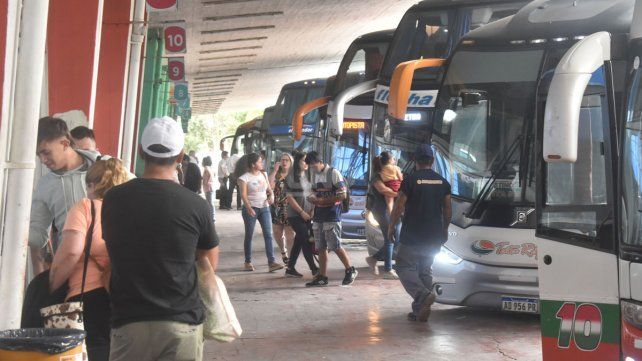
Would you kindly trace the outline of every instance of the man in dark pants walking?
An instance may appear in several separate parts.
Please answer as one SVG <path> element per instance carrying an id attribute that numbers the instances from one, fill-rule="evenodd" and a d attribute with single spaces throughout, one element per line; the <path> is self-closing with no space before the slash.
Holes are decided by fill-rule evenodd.
<path id="1" fill-rule="evenodd" d="M 429 144 L 421 144 L 415 154 L 416 169 L 414 173 L 404 179 L 391 215 L 390 224 L 388 230 L 388 237 L 392 239 L 395 232 L 395 226 L 403 213 L 404 219 L 401 230 L 398 250 L 395 267 L 400 280 L 408 294 L 413 298 L 412 307 L 412 312 L 408 314 L 408 320 L 426 322 L 429 318 L 431 307 L 435 300 L 435 296 L 432 290 L 432 274 L 431 269 L 435 256 L 448 238 L 448 229 L 451 219 L 451 186 L 445 179 L 431 169 L 434 161 L 434 154 Z"/>

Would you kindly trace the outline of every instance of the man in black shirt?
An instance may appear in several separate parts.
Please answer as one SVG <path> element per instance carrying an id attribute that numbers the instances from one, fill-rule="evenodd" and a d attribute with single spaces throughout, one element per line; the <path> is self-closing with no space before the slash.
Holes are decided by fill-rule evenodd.
<path id="1" fill-rule="evenodd" d="M 398 252 L 396 258 L 396 269 L 400 280 L 405 289 L 413 299 L 412 306 L 412 312 L 408 316 L 409 320 L 426 322 L 430 314 L 430 309 L 435 300 L 435 296 L 432 290 L 432 278 L 431 269 L 434 258 L 448 238 L 448 229 L 451 218 L 451 186 L 445 179 L 431 169 L 434 161 L 434 156 L 430 145 L 421 144 L 415 153 L 416 171 L 403 180 L 397 199 L 392 212 L 388 235 L 392 239 L 397 222 L 403 213 L 404 217 L 400 235 Z"/>
<path id="2" fill-rule="evenodd" d="M 166 359 L 201 360 L 203 347 L 202 324 L 204 320 L 204 308 L 198 293 L 195 259 L 208 261 L 215 270 L 218 262 L 218 239 L 208 204 L 205 200 L 174 181 L 174 172 L 183 155 L 184 138 L 180 125 L 170 118 L 151 119 L 142 135 L 139 151 L 145 161 L 144 176 L 113 188 L 105 195 L 102 211 L 103 234 L 111 262 L 111 294 L 112 310 L 111 361 L 150 360 Z"/>

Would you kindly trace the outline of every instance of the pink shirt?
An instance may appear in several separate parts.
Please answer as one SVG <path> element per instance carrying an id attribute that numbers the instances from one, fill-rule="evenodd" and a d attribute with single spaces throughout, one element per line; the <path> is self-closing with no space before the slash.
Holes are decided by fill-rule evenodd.
<path id="1" fill-rule="evenodd" d="M 211 171 L 209 166 L 205 166 L 202 179 L 203 191 L 203 192 L 207 193 L 209 192 L 213 192 L 213 186 L 212 188 L 213 183 Z"/>
<path id="2" fill-rule="evenodd" d="M 87 231 L 91 222 L 91 205 L 89 199 L 84 198 L 70 209 L 67 216 L 63 231 L 68 230 L 76 231 L 82 233 L 83 250 Z M 101 218 L 101 214 L 102 200 L 94 200 L 95 216 L 92 243 L 90 254 L 98 261 L 103 268 L 108 267 L 110 262 L 105 243 L 102 237 Z M 102 273 L 95 262 L 90 259 L 88 264 L 87 273 L 85 284 L 85 293 L 105 286 L 102 283 Z M 69 288 L 67 299 L 80 294 L 81 288 L 84 258 L 84 253 L 74 268 L 68 282 Z"/>

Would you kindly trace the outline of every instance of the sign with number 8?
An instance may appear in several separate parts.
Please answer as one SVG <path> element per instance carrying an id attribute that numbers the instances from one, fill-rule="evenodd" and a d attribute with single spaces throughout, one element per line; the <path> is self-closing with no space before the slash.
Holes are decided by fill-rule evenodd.
<path id="1" fill-rule="evenodd" d="M 165 49 L 167 53 L 186 53 L 186 31 L 184 27 L 179 25 L 173 25 L 165 28 L 164 31 Z"/>
<path id="2" fill-rule="evenodd" d="M 168 58 L 168 76 L 171 81 L 180 81 L 184 80 L 185 76 L 185 67 L 183 58 Z"/>
<path id="3" fill-rule="evenodd" d="M 600 309 L 596 305 L 590 304 L 580 304 L 577 308 L 575 303 L 567 302 L 562 305 L 556 314 L 556 318 L 561 320 L 558 339 L 558 347 L 563 348 L 569 348 L 573 339 L 578 349 L 585 351 L 593 351 L 598 347 L 601 340 L 602 332 L 602 317 Z"/>

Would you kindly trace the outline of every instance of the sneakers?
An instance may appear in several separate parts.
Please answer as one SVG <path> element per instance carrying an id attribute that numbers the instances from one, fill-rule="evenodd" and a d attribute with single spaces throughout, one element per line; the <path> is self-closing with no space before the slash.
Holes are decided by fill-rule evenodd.
<path id="1" fill-rule="evenodd" d="M 252 263 L 247 262 L 245 263 L 244 264 L 244 270 L 247 271 L 253 271 L 255 270 L 253 265 L 252 264 Z"/>
<path id="2" fill-rule="evenodd" d="M 436 298 L 435 294 L 432 291 L 424 300 L 422 304 L 418 314 L 417 319 L 420 322 L 427 322 L 431 312 L 431 307 L 433 303 L 434 303 Z"/>
<path id="3" fill-rule="evenodd" d="M 294 269 L 286 268 L 285 273 L 285 277 L 296 278 L 301 278 L 304 276 L 298 272 Z"/>
<path id="4" fill-rule="evenodd" d="M 352 284 L 356 278 L 358 274 L 358 272 L 353 265 L 350 268 L 346 269 L 345 276 L 343 280 L 342 285 L 346 286 Z"/>
<path id="5" fill-rule="evenodd" d="M 269 264 L 269 272 L 273 272 L 284 268 L 284 266 L 283 265 L 276 262 Z"/>
<path id="6" fill-rule="evenodd" d="M 377 260 L 373 257 L 370 256 L 365 259 L 370 269 L 374 275 L 379 275 L 379 271 L 377 265 Z"/>
<path id="7" fill-rule="evenodd" d="M 412 322 L 416 322 L 417 320 L 417 315 L 416 315 L 412 312 L 411 312 L 407 314 L 407 320 Z"/>
<path id="8" fill-rule="evenodd" d="M 305 284 L 306 287 L 316 287 L 327 286 L 329 282 L 328 283 L 328 278 L 325 276 L 317 275 L 312 281 Z"/>
<path id="9" fill-rule="evenodd" d="M 398 280 L 399 278 L 399 277 L 394 269 L 389 270 L 391 271 L 385 271 L 383 275 L 384 280 L 385 279 L 392 280 Z"/>

